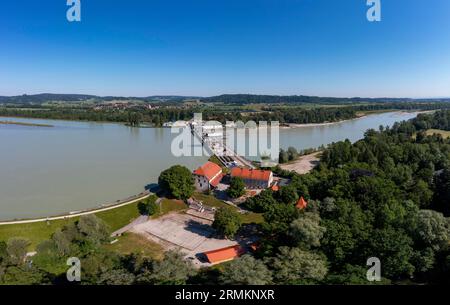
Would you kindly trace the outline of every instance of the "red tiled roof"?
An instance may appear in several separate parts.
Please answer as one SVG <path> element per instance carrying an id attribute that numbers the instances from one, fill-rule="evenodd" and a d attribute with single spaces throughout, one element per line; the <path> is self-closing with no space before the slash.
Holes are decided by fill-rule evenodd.
<path id="1" fill-rule="evenodd" d="M 301 197 L 298 201 L 296 205 L 296 206 L 298 209 L 302 209 L 306 208 L 308 204 L 306 200 L 302 197 Z"/>
<path id="2" fill-rule="evenodd" d="M 278 185 L 274 185 L 271 187 L 272 191 L 277 192 L 275 191 L 279 191 L 279 186 Z"/>
<path id="3" fill-rule="evenodd" d="M 243 253 L 243 249 L 238 245 L 233 245 L 235 246 L 225 247 L 227 248 L 218 249 L 206 252 L 204 252 L 207 258 L 210 263 L 215 264 L 223 262 L 232 260 L 238 257 Z"/>
<path id="4" fill-rule="evenodd" d="M 218 165 L 212 162 L 209 161 L 194 171 L 194 175 L 204 176 L 210 181 L 215 178 L 218 174 L 222 175 L 222 168 Z"/>
<path id="5" fill-rule="evenodd" d="M 268 181 L 272 172 L 271 171 L 263 170 L 252 169 L 236 167 L 231 170 L 231 176 L 234 177 L 240 177 L 244 179 L 256 180 L 263 181 Z"/>
<path id="6" fill-rule="evenodd" d="M 210 185 L 214 187 L 217 187 L 218 183 L 219 184 L 223 177 L 223 174 L 219 174 L 217 177 L 210 181 Z"/>

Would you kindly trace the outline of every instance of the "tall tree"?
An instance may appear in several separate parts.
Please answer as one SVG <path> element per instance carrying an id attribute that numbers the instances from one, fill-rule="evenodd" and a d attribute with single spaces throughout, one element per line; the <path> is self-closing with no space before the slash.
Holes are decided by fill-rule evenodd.
<path id="1" fill-rule="evenodd" d="M 253 257 L 249 255 L 245 255 L 237 259 L 224 266 L 224 269 L 221 274 L 219 280 L 222 283 L 226 285 L 266 285 L 272 282 L 272 275 L 270 271 L 262 261 L 258 260 Z"/>
<path id="2" fill-rule="evenodd" d="M 277 256 L 273 260 L 271 264 L 274 271 L 274 278 L 277 283 L 284 284 L 295 284 L 317 282 L 324 279 L 328 271 L 326 258 L 317 254 L 297 248 L 281 247 Z"/>
<path id="3" fill-rule="evenodd" d="M 240 216 L 236 211 L 230 207 L 222 207 L 217 210 L 215 214 L 214 221 L 212 227 L 216 229 L 219 233 L 229 238 L 233 238 L 239 229 L 242 223 Z"/>
<path id="4" fill-rule="evenodd" d="M 194 180 L 192 174 L 188 168 L 178 165 L 176 165 L 162 172 L 159 177 L 158 182 L 159 186 L 164 190 L 170 195 L 176 198 L 185 200 L 191 197 L 195 189 L 194 186 Z"/>
<path id="5" fill-rule="evenodd" d="M 227 194 L 232 198 L 238 198 L 244 195 L 245 193 L 245 184 L 243 179 L 239 177 L 233 177 L 231 180 L 229 188 L 227 190 Z"/>
<path id="6" fill-rule="evenodd" d="M 289 234 L 294 240 L 297 245 L 298 246 L 305 249 L 309 249 L 313 247 L 320 247 L 320 242 L 327 228 L 321 226 L 320 223 L 321 220 L 319 215 L 314 213 L 307 212 L 303 214 L 297 219 L 292 222 L 290 226 Z"/>

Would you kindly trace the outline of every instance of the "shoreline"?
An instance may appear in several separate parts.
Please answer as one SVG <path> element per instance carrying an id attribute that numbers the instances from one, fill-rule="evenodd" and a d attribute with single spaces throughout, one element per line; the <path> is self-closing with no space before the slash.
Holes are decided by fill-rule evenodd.
<path id="1" fill-rule="evenodd" d="M 129 197 L 125 199 L 119 201 L 113 204 L 106 205 L 102 207 L 88 209 L 80 211 L 71 212 L 67 212 L 63 214 L 45 217 L 32 218 L 26 219 L 22 219 L 4 220 L 0 221 L 0 226 L 7 225 L 22 224 L 26 224 L 40 222 L 59 220 L 63 220 L 77 217 L 85 215 L 93 214 L 114 209 L 121 207 L 138 202 L 142 200 L 146 199 L 152 195 L 148 190 L 137 195 Z"/>
<path id="2" fill-rule="evenodd" d="M 376 111 L 367 113 L 353 118 L 332 122 L 312 123 L 283 123 L 286 125 L 280 125 L 279 128 L 282 129 L 291 129 L 309 127 L 317 127 L 328 126 L 342 123 L 355 120 L 361 119 L 371 115 L 381 114 L 386 113 L 408 113 L 415 112 L 418 114 L 427 113 L 431 113 L 438 110 L 406 110 L 392 109 L 390 110 Z M 14 118 L 28 120 L 62 121 L 69 122 L 82 122 L 87 123 L 110 124 L 115 124 L 120 125 L 131 128 L 155 129 L 160 128 L 170 128 L 173 126 L 150 126 L 143 123 L 143 127 L 137 126 L 132 126 L 128 125 L 126 121 L 105 121 L 83 120 L 62 119 L 50 118 L 29 117 L 19 116 L 14 116 L 0 115 L 0 119 L 3 118 Z M 33 126 L 40 127 L 55 127 L 54 125 L 46 124 L 41 125 L 50 125 L 48 126 L 40 126 L 40 124 L 16 122 L 18 126 L 19 125 Z M 226 126 L 224 123 L 223 127 L 226 128 L 237 129 L 241 129 L 234 126 Z M 255 126 L 257 129 L 266 127 Z M 6 121 L 2 121 L 6 124 L 9 123 Z M 186 126 L 179 126 L 180 129 Z M 0 125 L 3 123 L 0 121 Z"/>
<path id="3" fill-rule="evenodd" d="M 8 121 L 0 121 L 0 125 L 17 125 L 21 126 L 36 127 L 43 127 L 50 128 L 54 127 L 54 125 L 48 124 L 29 123 L 24 122 Z"/>
<path id="4" fill-rule="evenodd" d="M 375 112 L 369 113 L 350 119 L 343 120 L 334 122 L 314 123 L 299 124 L 295 123 L 290 124 L 288 123 L 289 126 L 280 126 L 280 128 L 287 129 L 303 128 L 308 127 L 315 127 L 328 126 L 342 123 L 356 120 L 365 118 L 372 115 L 376 115 L 388 113 L 400 113 L 398 114 L 407 113 L 418 113 L 416 114 L 431 113 L 437 111 L 435 110 L 425 110 L 421 111 L 421 110 L 414 111 L 392 110 L 393 111 L 389 111 Z"/>

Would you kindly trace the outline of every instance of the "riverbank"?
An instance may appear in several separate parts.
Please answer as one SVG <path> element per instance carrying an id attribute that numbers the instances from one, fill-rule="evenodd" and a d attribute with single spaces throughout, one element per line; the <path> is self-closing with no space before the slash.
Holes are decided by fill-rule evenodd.
<path id="1" fill-rule="evenodd" d="M 323 151 L 320 151 L 300 157 L 296 160 L 288 163 L 278 165 L 281 169 L 289 171 L 293 171 L 301 175 L 306 174 L 313 170 L 319 163 L 320 159 L 320 155 Z"/>
<path id="2" fill-rule="evenodd" d="M 76 222 L 79 218 L 79 216 L 75 216 L 71 218 L 37 222 L 13 224 L 10 223 L 5 225 L 0 226 L 0 241 L 7 241 L 11 238 L 24 238 L 30 241 L 29 251 L 33 251 L 39 243 L 50 238 L 57 230 L 61 229 L 66 225 Z M 93 212 L 96 216 L 105 222 L 112 231 L 115 231 L 125 226 L 140 216 L 137 206 L 138 202 L 116 207 L 113 209 Z"/>
<path id="3" fill-rule="evenodd" d="M 46 127 L 50 128 L 54 127 L 54 125 L 46 124 L 28 123 L 24 122 L 8 121 L 0 121 L 0 125 L 18 125 L 22 126 L 37 127 Z"/>
<path id="4" fill-rule="evenodd" d="M 139 202 L 143 200 L 148 198 L 151 194 L 151 193 L 147 191 L 138 195 L 127 198 L 128 199 L 118 201 L 116 204 L 108 205 L 100 208 L 90 209 L 82 211 L 74 212 L 70 212 L 66 214 L 54 216 L 31 219 L 12 220 L 6 221 L 0 221 L 0 226 L 7 225 L 22 224 L 26 224 L 42 222 L 46 222 L 58 220 L 66 220 L 79 217 L 85 215 L 93 214 L 115 209 L 128 205 Z"/>
<path id="5" fill-rule="evenodd" d="M 332 122 L 317 123 L 297 124 L 291 123 L 293 124 L 288 124 L 288 126 L 280 126 L 280 128 L 293 129 L 297 128 L 312 127 L 317 127 L 328 126 L 345 123 L 346 122 L 362 119 L 372 115 L 374 115 L 386 113 L 392 113 L 403 114 L 412 113 L 423 114 L 435 112 L 436 110 L 417 111 L 411 110 L 413 111 L 405 111 L 393 109 L 389 109 L 391 110 L 384 110 L 368 111 L 359 113 L 355 118 L 343 120 Z"/>

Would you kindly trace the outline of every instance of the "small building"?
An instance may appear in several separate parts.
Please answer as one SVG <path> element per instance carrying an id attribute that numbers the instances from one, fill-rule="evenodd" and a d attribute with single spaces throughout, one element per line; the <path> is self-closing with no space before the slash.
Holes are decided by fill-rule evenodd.
<path id="1" fill-rule="evenodd" d="M 300 197 L 300 198 L 297 203 L 296 206 L 298 209 L 302 210 L 306 208 L 308 204 L 306 200 L 302 197 L 304 196 Z"/>
<path id="2" fill-rule="evenodd" d="M 244 253 L 244 250 L 238 245 L 233 245 L 235 246 L 231 246 L 224 248 L 214 250 L 205 252 L 203 253 L 211 264 L 217 264 L 233 260 L 238 257 Z"/>
<path id="3" fill-rule="evenodd" d="M 218 165 L 209 161 L 197 169 L 193 172 L 196 190 L 200 192 L 204 192 L 210 190 L 214 188 L 219 184 L 223 177 L 222 168 Z"/>
<path id="4" fill-rule="evenodd" d="M 272 171 L 267 170 L 263 170 L 251 169 L 239 167 L 234 167 L 231 171 L 231 177 L 238 177 L 242 178 L 248 189 L 249 188 L 255 188 L 264 189 L 268 188 L 272 185 L 273 181 L 273 175 Z"/>

